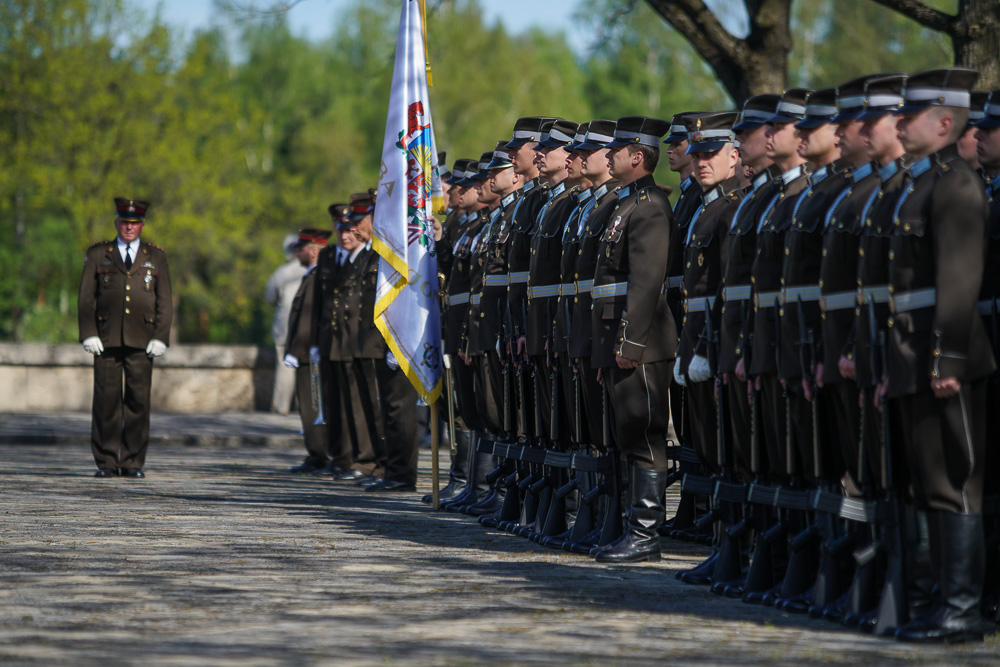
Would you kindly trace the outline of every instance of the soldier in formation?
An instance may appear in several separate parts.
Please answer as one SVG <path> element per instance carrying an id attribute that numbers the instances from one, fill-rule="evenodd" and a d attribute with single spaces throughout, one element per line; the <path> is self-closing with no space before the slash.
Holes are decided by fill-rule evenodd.
<path id="1" fill-rule="evenodd" d="M 1000 429 L 995 403 L 1000 220 L 994 194 L 1000 186 L 1000 93 L 979 94 L 974 71 L 949 67 L 909 76 L 893 73 L 864 76 L 821 91 L 799 88 L 751 97 L 739 111 L 680 112 L 668 122 L 640 116 L 577 123 L 545 115 L 522 118 L 491 152 L 452 165 L 450 210 L 438 233 L 437 254 L 442 275 L 444 352 L 453 358 L 450 399 L 456 414 L 451 478 L 442 495 L 444 509 L 477 516 L 481 524 L 609 564 L 659 559 L 664 535 L 711 543 L 712 555 L 678 579 L 751 604 L 771 605 L 907 641 L 950 642 L 982 639 L 982 619 L 995 620 L 1000 573 L 997 458 L 985 442 Z M 653 177 L 663 145 L 682 185 L 673 207 Z M 674 518 L 665 517 L 665 488 L 679 481 L 682 501 Z"/>

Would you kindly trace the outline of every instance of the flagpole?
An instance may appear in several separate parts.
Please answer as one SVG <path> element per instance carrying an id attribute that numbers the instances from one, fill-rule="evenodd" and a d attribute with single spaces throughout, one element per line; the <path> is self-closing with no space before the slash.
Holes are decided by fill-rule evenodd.
<path id="1" fill-rule="evenodd" d="M 432 505 L 434 510 L 438 510 L 440 506 L 439 471 L 439 422 L 437 401 L 434 401 L 429 404 L 430 410 L 430 420 L 432 455 Z"/>
<path id="2" fill-rule="evenodd" d="M 419 0 L 419 2 L 421 13 L 421 24 L 424 47 L 425 63 L 427 82 L 427 87 L 433 87 L 431 66 L 429 62 L 429 55 L 427 41 L 426 1 L 427 0 Z"/>

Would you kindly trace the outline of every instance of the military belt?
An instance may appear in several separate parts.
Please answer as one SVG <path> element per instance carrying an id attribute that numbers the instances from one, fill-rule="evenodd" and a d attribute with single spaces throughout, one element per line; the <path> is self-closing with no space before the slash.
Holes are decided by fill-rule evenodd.
<path id="1" fill-rule="evenodd" d="M 889 303 L 890 294 L 888 285 L 880 285 L 871 287 L 859 287 L 856 293 L 857 304 L 864 306 L 870 299 L 875 303 Z"/>
<path id="2" fill-rule="evenodd" d="M 728 303 L 750 299 L 751 295 L 751 285 L 739 285 L 741 286 L 724 287 L 722 292 L 723 300 Z"/>
<path id="3" fill-rule="evenodd" d="M 458 293 L 460 294 L 448 295 L 446 297 L 446 305 L 451 306 L 460 305 L 464 304 L 469 303 L 470 297 L 468 292 Z"/>
<path id="4" fill-rule="evenodd" d="M 470 294 L 469 301 L 472 306 L 479 306 L 481 302 L 482 293 L 478 293 L 476 294 Z"/>
<path id="5" fill-rule="evenodd" d="M 561 284 L 560 289 L 560 295 L 563 296 L 575 295 L 576 291 L 575 284 L 571 282 L 572 283 L 567 283 Z"/>
<path id="6" fill-rule="evenodd" d="M 484 287 L 506 287 L 509 283 L 508 276 L 505 274 L 493 274 L 485 276 L 484 281 Z"/>
<path id="7" fill-rule="evenodd" d="M 755 293 L 754 298 L 754 302 L 755 308 L 760 309 L 774 307 L 776 304 L 776 300 L 781 299 L 781 291 L 779 290 Z"/>
<path id="8" fill-rule="evenodd" d="M 788 287 L 781 289 L 781 300 L 782 304 L 800 302 L 813 302 L 821 299 L 821 291 L 819 285 L 811 285 Z"/>
<path id="9" fill-rule="evenodd" d="M 857 300 L 857 291 L 853 290 L 826 294 L 822 295 L 819 300 L 820 307 L 823 312 L 827 312 L 854 308 Z"/>
<path id="10" fill-rule="evenodd" d="M 985 316 L 994 314 L 994 307 L 996 307 L 996 311 L 1000 314 L 1000 298 L 995 298 L 977 302 L 977 312 L 981 315 Z"/>
<path id="11" fill-rule="evenodd" d="M 936 288 L 925 288 L 890 295 L 889 304 L 890 312 L 895 313 L 899 313 L 936 306 Z"/>
<path id="12" fill-rule="evenodd" d="M 714 295 L 707 297 L 701 297 L 689 298 L 684 300 L 684 306 L 685 312 L 691 313 L 698 312 L 704 312 L 714 307 L 715 299 Z"/>
<path id="13" fill-rule="evenodd" d="M 594 282 L 592 278 L 587 280 L 580 280 L 576 281 L 576 294 L 586 293 L 590 293 L 592 291 Z"/>
<path id="14" fill-rule="evenodd" d="M 628 282 L 620 282 L 602 285 L 594 285 L 592 289 L 592 295 L 593 299 L 613 298 L 627 295 Z"/>
<path id="15" fill-rule="evenodd" d="M 523 284 L 528 282 L 529 275 L 529 271 L 522 271 L 518 272 L 511 272 L 508 277 L 509 284 L 512 285 L 519 284 Z"/>
<path id="16" fill-rule="evenodd" d="M 673 276 L 667 278 L 665 286 L 666 289 L 681 289 L 683 282 L 683 276 Z"/>
<path id="17" fill-rule="evenodd" d="M 534 286 L 529 285 L 527 289 L 527 295 L 529 299 L 538 298 L 554 297 L 559 295 L 560 285 L 558 284 L 550 284 L 552 285 Z"/>

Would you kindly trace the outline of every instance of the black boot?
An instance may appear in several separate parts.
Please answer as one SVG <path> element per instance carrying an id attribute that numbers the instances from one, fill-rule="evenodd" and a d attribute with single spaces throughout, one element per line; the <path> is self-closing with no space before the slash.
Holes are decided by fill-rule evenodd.
<path id="1" fill-rule="evenodd" d="M 451 468 L 449 474 L 449 482 L 439 493 L 439 499 L 442 503 L 453 499 L 460 494 L 467 488 L 472 464 L 472 449 L 473 432 L 465 430 L 456 430 L 455 443 L 455 453 L 452 457 Z M 432 494 L 427 494 L 420 499 L 425 503 L 431 503 L 433 499 Z"/>
<path id="2" fill-rule="evenodd" d="M 940 583 L 941 602 L 930 612 L 898 629 L 895 634 L 899 640 L 917 642 L 950 642 L 983 641 L 983 634 L 981 625 L 980 606 L 985 567 L 984 554 L 983 522 L 981 515 L 969 515 L 950 512 L 933 512 L 930 521 L 937 519 L 940 533 Z"/>
<path id="3" fill-rule="evenodd" d="M 475 431 L 469 431 L 470 437 L 467 469 L 468 475 L 466 483 L 463 489 L 449 500 L 441 503 L 441 508 L 448 511 L 457 511 L 457 508 L 461 506 L 475 503 L 478 498 L 475 487 L 475 465 L 477 453 L 477 449 L 481 438 L 486 437 Z"/>
<path id="4" fill-rule="evenodd" d="M 496 469 L 492 452 L 475 451 L 472 491 L 469 502 L 455 508 L 459 513 L 470 514 L 471 508 L 487 500 L 487 496 L 494 494 L 488 476 Z M 485 434 L 480 436 L 482 441 L 492 442 L 493 437 Z M 495 508 L 499 510 L 499 505 Z"/>
<path id="5" fill-rule="evenodd" d="M 656 529 L 664 520 L 665 511 L 664 500 L 667 472 L 642 469 L 632 466 L 631 509 L 625 538 L 609 548 L 600 550 L 596 555 L 597 562 L 608 563 L 620 563 L 659 560 L 661 556 L 660 537 Z"/>

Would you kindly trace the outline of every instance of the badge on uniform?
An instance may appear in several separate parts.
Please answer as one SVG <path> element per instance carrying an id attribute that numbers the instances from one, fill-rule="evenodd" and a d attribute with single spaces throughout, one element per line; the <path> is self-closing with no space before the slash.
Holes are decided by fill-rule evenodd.
<path id="1" fill-rule="evenodd" d="M 703 253 L 699 253 L 698 258 L 698 266 L 701 267 L 704 265 L 704 257 Z"/>
<path id="2" fill-rule="evenodd" d="M 143 280 L 144 280 L 145 291 L 151 291 L 152 288 L 153 278 L 150 271 L 147 271 L 147 273 Z"/>

